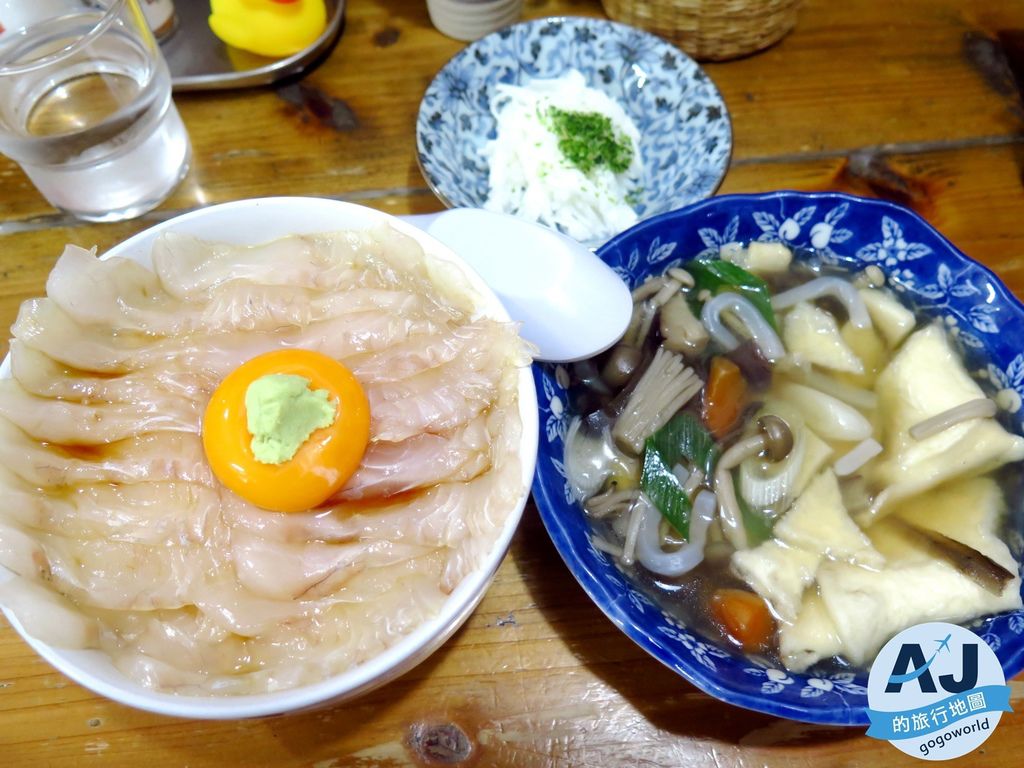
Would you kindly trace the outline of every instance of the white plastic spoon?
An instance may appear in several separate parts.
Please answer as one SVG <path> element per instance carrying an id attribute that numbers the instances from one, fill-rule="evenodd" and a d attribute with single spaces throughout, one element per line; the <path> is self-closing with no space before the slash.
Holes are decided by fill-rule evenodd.
<path id="1" fill-rule="evenodd" d="M 620 277 L 588 249 L 574 240 L 546 227 L 494 212 L 465 208 L 402 218 L 447 245 L 475 269 L 503 303 L 513 320 L 521 322 L 521 336 L 538 347 L 537 360 L 548 362 L 570 362 L 591 357 L 611 347 L 625 332 L 632 310 L 631 293 Z"/>

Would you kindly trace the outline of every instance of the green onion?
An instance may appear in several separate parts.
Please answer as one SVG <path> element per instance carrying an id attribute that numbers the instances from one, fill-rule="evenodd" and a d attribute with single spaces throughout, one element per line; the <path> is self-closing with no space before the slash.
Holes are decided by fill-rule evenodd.
<path id="1" fill-rule="evenodd" d="M 568 162 L 586 174 L 598 167 L 607 167 L 614 173 L 622 173 L 630 167 L 633 159 L 634 149 L 628 137 L 616 133 L 609 117 L 597 112 L 568 111 L 552 106 L 547 113 L 549 127 L 558 140 L 558 149 Z"/>
<path id="2" fill-rule="evenodd" d="M 771 538 L 775 517 L 763 511 L 754 510 L 741 495 L 736 478 L 733 475 L 733 480 L 736 499 L 741 512 L 742 521 L 747 533 L 748 544 L 752 548 Z"/>
<path id="3" fill-rule="evenodd" d="M 678 414 L 648 439 L 671 467 L 685 459 L 693 466 L 701 470 L 706 477 L 711 475 L 720 452 L 713 437 L 693 414 L 686 412 Z"/>
<path id="4" fill-rule="evenodd" d="M 685 539 L 688 535 L 690 515 L 692 511 L 692 506 L 678 479 L 672 471 L 672 465 L 667 465 L 663 458 L 653 444 L 653 438 L 648 438 L 644 454 L 641 475 L 641 488 L 661 514 Z"/>
<path id="5" fill-rule="evenodd" d="M 742 295 L 759 311 L 777 332 L 778 327 L 771 301 L 771 294 L 765 281 L 733 263 L 717 259 L 704 261 L 692 261 L 685 265 L 686 270 L 693 276 L 695 284 L 693 295 L 698 295 L 705 290 L 714 295 L 731 290 Z"/>
<path id="6" fill-rule="evenodd" d="M 684 460 L 692 467 L 701 470 L 706 477 L 711 475 L 719 455 L 719 450 L 714 439 L 692 414 L 684 412 L 678 414 L 646 440 L 640 484 L 641 488 L 661 514 L 684 538 L 688 536 L 689 523 L 692 506 L 672 468 Z"/>

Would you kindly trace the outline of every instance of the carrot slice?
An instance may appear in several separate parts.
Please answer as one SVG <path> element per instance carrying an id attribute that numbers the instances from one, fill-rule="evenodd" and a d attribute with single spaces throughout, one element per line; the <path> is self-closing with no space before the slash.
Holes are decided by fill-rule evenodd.
<path id="1" fill-rule="evenodd" d="M 747 396 L 747 383 L 739 367 L 726 357 L 714 357 L 711 362 L 709 374 L 703 397 L 703 419 L 710 432 L 718 439 L 723 439 L 734 427 L 746 404 Z"/>
<path id="2" fill-rule="evenodd" d="M 775 632 L 775 622 L 766 603 L 760 596 L 742 589 L 723 588 L 715 591 L 711 598 L 711 610 L 714 617 L 732 639 L 748 651 L 762 650 L 768 645 Z"/>

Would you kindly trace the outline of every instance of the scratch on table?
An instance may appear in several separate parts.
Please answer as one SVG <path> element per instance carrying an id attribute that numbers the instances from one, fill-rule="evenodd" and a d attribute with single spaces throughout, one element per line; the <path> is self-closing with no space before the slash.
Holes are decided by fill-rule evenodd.
<path id="1" fill-rule="evenodd" d="M 211 160 L 215 161 L 228 160 L 242 158 L 266 157 L 272 154 L 264 150 L 251 149 L 233 149 L 221 152 L 211 153 Z"/>
<path id="2" fill-rule="evenodd" d="M 0 689 L 3 689 L 11 687 L 15 684 L 11 681 L 0 681 Z"/>
<path id="3" fill-rule="evenodd" d="M 494 728 L 484 728 L 479 730 L 477 734 L 477 739 L 480 744 L 484 746 L 492 746 L 496 744 L 527 744 L 532 743 L 536 740 L 537 736 L 535 732 L 527 730 L 506 730 L 500 727 Z"/>
<path id="4" fill-rule="evenodd" d="M 371 768 L 413 768 L 417 765 L 409 756 L 403 744 L 398 741 L 392 741 L 372 746 L 350 754 L 341 765 Z"/>
<path id="5" fill-rule="evenodd" d="M 545 741 L 551 741 L 561 736 L 570 737 L 577 737 L 581 722 L 593 721 L 601 717 L 601 711 L 593 703 L 584 703 L 533 711 L 507 718 L 499 722 L 494 722 L 478 731 L 477 738 L 480 744 L 486 745 L 498 743 L 522 745 L 535 743 L 539 733 L 543 733 Z M 543 722 L 543 728 L 537 727 Z"/>
<path id="6" fill-rule="evenodd" d="M 110 743 L 101 740 L 95 741 L 87 742 L 85 746 L 85 752 L 89 754 L 101 754 L 110 747 Z"/>
<path id="7" fill-rule="evenodd" d="M 832 727 L 786 720 L 777 720 L 766 726 L 752 730 L 739 739 L 740 746 L 777 746 L 798 743 L 820 735 L 828 730 L 843 730 Z"/>
<path id="8" fill-rule="evenodd" d="M 727 758 L 723 759 L 724 755 L 716 748 L 712 747 L 710 755 L 716 768 L 726 768 L 727 765 L 731 768 L 738 768 L 743 765 L 742 759 L 736 760 L 732 760 Z"/>
<path id="9" fill-rule="evenodd" d="M 526 714 L 525 717 L 536 719 L 542 719 L 575 721 L 600 717 L 601 711 L 592 703 L 580 703 L 561 707 L 555 707 L 532 711 Z"/>
<path id="10" fill-rule="evenodd" d="M 326 175 L 337 176 L 358 176 L 366 174 L 366 168 L 363 166 L 354 166 L 356 167 L 344 168 L 330 168 L 325 171 Z"/>

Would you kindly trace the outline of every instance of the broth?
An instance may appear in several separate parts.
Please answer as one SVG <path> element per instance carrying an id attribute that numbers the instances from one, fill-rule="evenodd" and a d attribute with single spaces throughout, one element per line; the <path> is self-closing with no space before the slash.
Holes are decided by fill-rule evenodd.
<path id="1" fill-rule="evenodd" d="M 634 321 L 616 349 L 572 367 L 570 397 L 578 414 L 567 435 L 565 462 L 571 489 L 592 521 L 595 545 L 610 553 L 635 586 L 669 614 L 699 633 L 791 669 L 866 668 L 884 641 L 907 626 L 925 621 L 965 622 L 1021 606 L 1019 565 L 1004 541 L 1006 500 L 1020 495 L 1012 472 L 997 469 L 1024 459 L 1024 439 L 1001 426 L 995 400 L 971 379 L 943 326 L 915 313 L 884 287 L 885 277 L 876 266 L 857 273 L 796 261 L 784 246 L 756 244 L 650 278 L 634 291 Z"/>

